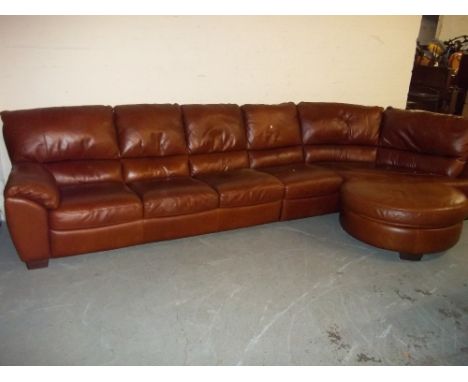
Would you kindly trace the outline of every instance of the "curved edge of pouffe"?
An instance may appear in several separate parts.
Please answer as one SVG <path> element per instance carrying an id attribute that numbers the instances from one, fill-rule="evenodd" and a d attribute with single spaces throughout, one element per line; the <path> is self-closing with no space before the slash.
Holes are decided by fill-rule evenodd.
<path id="1" fill-rule="evenodd" d="M 441 228 L 411 228 L 394 226 L 387 223 L 381 222 L 367 218 L 349 211 L 342 211 L 340 214 L 340 221 L 341 225 L 346 232 L 352 236 L 366 243 L 379 248 L 405 253 L 414 254 L 420 254 L 440 252 L 448 249 L 454 246 L 459 240 L 463 225 L 463 221 L 454 225 Z"/>
<path id="2" fill-rule="evenodd" d="M 394 226 L 401 226 L 427 228 L 444 228 L 458 223 L 468 217 L 468 201 L 463 193 L 455 188 L 441 184 L 430 184 L 421 182 L 411 183 L 398 183 L 361 181 L 357 180 L 345 183 L 341 190 L 341 201 L 343 210 L 350 211 L 366 218 Z M 437 194 L 424 198 L 424 190 L 438 190 Z M 414 201 L 423 201 L 422 205 Z M 439 197 L 445 195 L 445 200 Z"/>

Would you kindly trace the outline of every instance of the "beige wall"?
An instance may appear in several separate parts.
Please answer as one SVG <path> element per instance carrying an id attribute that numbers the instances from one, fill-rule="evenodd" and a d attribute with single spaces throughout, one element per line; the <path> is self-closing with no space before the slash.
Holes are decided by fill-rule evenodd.
<path id="1" fill-rule="evenodd" d="M 468 16 L 449 16 L 445 15 L 439 17 L 439 20 L 437 30 L 437 38 L 440 40 L 445 41 L 449 39 L 463 35 L 468 35 Z"/>
<path id="2" fill-rule="evenodd" d="M 285 101 L 337 101 L 363 104 L 402 107 L 405 103 L 420 20 L 419 16 L 350 17 L 286 16 L 268 17 L 0 17 L 0 110 L 63 105 L 156 102 L 199 103 L 219 102 L 248 103 L 273 103 Z M 10 165 L 3 146 L 0 151 L 4 178 L 9 173 Z"/>

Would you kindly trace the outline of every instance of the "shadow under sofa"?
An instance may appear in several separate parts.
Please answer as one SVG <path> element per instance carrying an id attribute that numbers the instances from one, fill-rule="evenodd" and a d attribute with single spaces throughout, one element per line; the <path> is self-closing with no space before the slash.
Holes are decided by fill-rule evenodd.
<path id="1" fill-rule="evenodd" d="M 340 188 L 351 179 L 384 179 L 394 182 L 434 182 L 455 187 L 468 195 L 468 122 L 462 118 L 426 112 L 333 103 L 302 102 L 298 104 L 256 105 L 213 104 L 209 105 L 147 104 L 140 105 L 59 107 L 1 112 L 4 138 L 13 167 L 4 191 L 7 224 L 19 256 L 29 268 L 45 267 L 51 258 L 117 248 L 141 243 L 189 236 L 277 221 L 301 218 L 340 211 Z"/>

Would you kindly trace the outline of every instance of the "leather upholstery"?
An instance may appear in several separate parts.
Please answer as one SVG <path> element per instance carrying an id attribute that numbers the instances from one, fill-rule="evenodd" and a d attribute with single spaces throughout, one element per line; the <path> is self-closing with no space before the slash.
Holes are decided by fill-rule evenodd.
<path id="1" fill-rule="evenodd" d="M 85 160 L 81 161 L 65 161 L 48 163 L 44 163 L 43 166 L 49 170 L 52 174 L 59 186 L 84 183 L 122 181 L 121 164 L 119 160 L 96 160 L 90 161 Z"/>
<path id="2" fill-rule="evenodd" d="M 294 103 L 285 103 L 277 105 L 244 105 L 242 108 L 244 114 L 247 132 L 248 148 L 252 150 L 257 150 L 300 145 L 301 141 L 300 127 L 298 121 L 296 108 Z"/>
<path id="3" fill-rule="evenodd" d="M 221 153 L 217 153 L 193 155 L 190 156 L 190 171 L 193 176 L 197 176 L 199 174 L 209 174 L 234 170 L 245 168 L 249 166 L 248 154 L 245 150 L 243 151 L 237 151 Z"/>
<path id="4" fill-rule="evenodd" d="M 282 203 L 280 199 L 276 201 L 249 206 L 237 207 L 232 208 L 228 207 L 219 209 L 219 219 L 218 230 L 226 230 L 233 229 L 267 223 L 279 220 Z"/>
<path id="5" fill-rule="evenodd" d="M 263 168 L 261 170 L 274 176 L 282 182 L 285 188 L 280 219 L 285 220 L 300 218 L 338 211 L 339 203 L 339 191 L 343 178 L 334 172 L 315 166 L 303 164 L 291 164 L 282 166 Z"/>
<path id="6" fill-rule="evenodd" d="M 373 146 L 378 143 L 379 133 L 379 128 L 383 109 L 379 107 L 369 107 L 357 105 L 338 103 L 306 102 L 300 102 L 297 107 L 302 126 L 303 140 L 303 144 L 348 144 L 368 146 Z"/>
<path id="7" fill-rule="evenodd" d="M 222 152 L 242 150 L 246 148 L 246 142 L 245 131 L 243 127 L 241 110 L 237 105 L 229 104 L 213 104 L 211 105 L 183 105 L 182 107 L 189 150 L 191 154 L 198 154 Z"/>
<path id="8" fill-rule="evenodd" d="M 432 183 L 403 183 L 373 180 L 375 181 L 350 181 L 345 183 L 341 190 L 341 211 L 340 220 L 344 229 L 353 236 L 363 241 L 378 247 L 418 255 L 445 250 L 454 245 L 458 240 L 461 231 L 463 219 L 468 216 L 468 201 L 462 193 L 450 187 Z"/>
<path id="9" fill-rule="evenodd" d="M 340 204 L 340 194 L 338 190 L 337 192 L 320 196 L 292 199 L 287 199 L 283 200 L 280 220 L 286 220 L 302 218 L 313 216 L 323 215 L 324 214 L 338 212 Z"/>
<path id="10" fill-rule="evenodd" d="M 296 108 L 293 103 L 284 103 L 277 105 L 245 105 L 242 107 L 246 123 L 248 142 L 250 166 L 254 168 L 277 166 L 303 162 L 303 152 L 301 144 L 300 126 L 298 121 Z"/>
<path id="11" fill-rule="evenodd" d="M 462 192 L 468 197 L 468 178 L 453 178 L 446 176 L 442 176 L 435 174 L 431 174 L 420 172 L 414 172 L 404 169 L 389 167 L 377 167 L 375 164 L 359 162 L 320 162 L 317 165 L 335 172 L 348 181 L 353 179 L 360 180 L 386 180 L 390 182 L 427 182 L 441 184 L 456 188 Z"/>
<path id="12" fill-rule="evenodd" d="M 130 188 L 136 192 L 143 201 L 144 211 L 144 217 L 149 218 L 175 216 L 194 213 L 217 208 L 219 204 L 218 199 L 218 193 L 206 184 L 198 180 L 188 177 L 179 177 L 135 182 L 130 184 Z"/>
<path id="13" fill-rule="evenodd" d="M 145 180 L 188 175 L 188 164 L 187 151 L 180 105 L 162 104 L 140 104 L 138 105 L 123 105 L 115 107 L 115 123 L 119 138 L 120 149 L 123 157 L 122 164 L 123 176 L 126 183 Z"/>
<path id="14" fill-rule="evenodd" d="M 262 168 L 261 171 L 266 172 L 276 177 L 283 183 L 285 190 L 284 199 L 295 199 L 334 194 L 338 192 L 342 182 L 342 178 L 332 171 L 323 169 L 317 166 L 311 166 L 304 164 L 294 164 L 285 166 Z"/>
<path id="15" fill-rule="evenodd" d="M 122 168 L 124 180 L 128 183 L 142 180 L 157 179 L 180 176 L 188 176 L 189 172 L 188 167 L 188 159 L 186 155 L 176 155 L 174 156 L 146 158 L 142 158 L 122 159 Z"/>
<path id="16" fill-rule="evenodd" d="M 302 138 L 307 162 L 326 161 L 353 161 L 374 162 L 376 158 L 376 147 L 378 143 L 383 107 L 371 107 L 339 103 L 301 102 L 297 107 L 302 129 Z"/>
<path id="17" fill-rule="evenodd" d="M 465 165 L 462 171 L 459 176 L 459 178 L 468 178 L 468 164 L 465 164 Z"/>
<path id="18" fill-rule="evenodd" d="M 108 226 L 70 230 L 50 230 L 50 239 L 51 253 L 52 257 L 60 257 L 105 250 L 124 247 L 141 243 L 143 242 L 143 220 L 138 220 L 130 222 Z"/>
<path id="19" fill-rule="evenodd" d="M 415 180 L 421 178 L 425 180 L 442 178 L 441 176 L 434 174 L 429 174 L 421 172 L 415 172 L 399 168 L 378 166 L 374 163 L 364 162 L 316 162 L 317 166 L 331 170 L 337 173 L 346 180 L 355 179 L 387 179 L 391 181 L 406 181 Z M 447 177 L 443 177 L 444 179 L 448 179 Z"/>
<path id="20" fill-rule="evenodd" d="M 205 211 L 183 215 L 145 219 L 143 221 L 143 241 L 148 242 L 178 238 L 215 232 L 219 230 L 219 209 L 213 209 Z"/>
<path id="21" fill-rule="evenodd" d="M 125 158 L 148 157 L 157 157 L 184 154 L 186 153 L 186 146 L 181 111 L 179 105 L 161 104 L 142 104 L 138 105 L 122 105 L 114 107 L 115 117 L 115 125 L 118 133 L 121 155 Z"/>
<path id="22" fill-rule="evenodd" d="M 364 162 L 375 163 L 377 152 L 377 147 L 348 145 L 309 145 L 304 147 L 305 162 L 309 163 L 325 161 L 348 162 Z"/>
<path id="23" fill-rule="evenodd" d="M 456 224 L 464 220 L 468 215 L 468 207 L 465 196 L 460 192 L 451 187 L 439 184 L 416 182 L 418 183 L 399 183 L 384 181 L 361 181 L 347 181 L 342 187 L 341 191 L 342 197 L 341 201 L 344 209 L 366 217 L 404 227 L 428 227 L 432 228 L 443 227 Z"/>
<path id="24" fill-rule="evenodd" d="M 461 173 L 468 155 L 468 120 L 458 117 L 420 111 L 411 111 L 389 108 L 385 111 L 378 151 L 377 164 L 426 172 L 430 169 L 438 174 L 456 177 Z"/>
<path id="25" fill-rule="evenodd" d="M 431 179 L 432 182 L 436 182 L 441 184 L 455 188 L 462 192 L 468 200 L 468 178 L 456 178 L 442 177 L 438 177 L 436 178 Z"/>
<path id="26" fill-rule="evenodd" d="M 303 151 L 301 146 L 291 146 L 289 147 L 272 149 L 270 150 L 265 150 L 249 151 L 249 158 L 251 167 L 256 168 L 294 164 L 299 164 L 304 161 L 303 156 Z"/>
<path id="27" fill-rule="evenodd" d="M 398 169 L 404 169 L 411 172 L 432 174 L 439 175 L 444 175 L 452 177 L 456 177 L 462 170 L 465 164 L 465 162 L 460 159 L 416 153 L 407 151 L 383 148 L 379 148 L 378 153 L 378 159 L 377 163 L 379 166 L 392 167 Z"/>
<path id="28" fill-rule="evenodd" d="M 342 211 L 340 217 L 340 221 L 343 228 L 351 235 L 362 241 L 379 248 L 417 255 L 443 251 L 455 245 L 458 241 L 464 224 L 461 222 L 451 226 L 439 228 L 409 228 L 373 221 L 351 211 Z"/>
<path id="29" fill-rule="evenodd" d="M 60 202 L 60 195 L 54 177 L 41 164 L 33 163 L 18 163 L 13 166 L 7 183 L 4 190 L 5 198 L 16 198 L 25 199 L 36 202 L 46 208 L 52 209 L 57 208 Z"/>
<path id="30" fill-rule="evenodd" d="M 240 207 L 277 201 L 282 199 L 284 190 L 282 183 L 274 177 L 268 174 L 251 169 L 242 169 L 240 170 L 230 171 L 213 174 L 203 174 L 196 177 L 205 182 L 215 189 L 219 195 L 219 203 L 220 207 Z"/>
<path id="31" fill-rule="evenodd" d="M 129 222 L 143 218 L 143 211 L 142 204 L 138 196 L 122 183 L 118 182 L 102 182 L 65 186 L 60 188 L 61 196 L 61 202 L 59 207 L 49 212 L 49 224 L 52 229 L 61 230 L 67 230 L 99 227 Z"/>
<path id="32" fill-rule="evenodd" d="M 5 201 L 5 206 L 6 218 L 11 237 L 20 258 L 26 262 L 31 262 L 49 259 L 51 253 L 49 239 L 49 233 L 48 216 L 46 208 L 33 201 L 25 199 L 13 197 L 7 197 Z"/>
<path id="33" fill-rule="evenodd" d="M 5 189 L 6 216 L 13 241 L 22 260 L 31 265 L 45 265 L 49 258 L 114 248 L 155 240 L 161 240 L 340 211 L 343 227 L 354 236 L 378 246 L 411 252 L 443 250 L 457 242 L 461 228 L 461 220 L 467 216 L 466 199 L 455 187 L 468 195 L 468 123 L 461 119 L 429 113 L 387 109 L 382 122 L 383 108 L 329 103 L 286 103 L 277 105 L 245 105 L 241 108 L 233 104 L 189 105 L 152 104 L 116 106 L 114 110 L 106 106 L 63 107 L 3 112 L 4 137 L 14 167 Z M 355 180 L 364 181 L 363 198 L 345 194 Z M 410 187 L 395 192 L 377 184 L 383 181 Z"/>
<path id="34" fill-rule="evenodd" d="M 241 111 L 237 105 L 227 104 L 213 104 L 211 105 L 185 105 L 182 107 L 184 118 L 186 133 L 190 155 L 190 169 L 192 175 L 214 173 L 224 171 L 229 171 L 238 169 L 248 167 L 248 159 L 246 149 L 246 140 Z"/>
<path id="35" fill-rule="evenodd" d="M 61 107 L 2 112 L 3 130 L 6 145 L 12 162 L 23 162 L 27 161 L 40 162 L 50 162 L 66 160 L 112 159 L 120 156 L 113 121 L 113 115 L 112 108 L 107 106 L 80 106 L 78 107 Z"/>
<path id="36" fill-rule="evenodd" d="M 244 105 L 242 108 L 246 125 L 249 154 L 250 166 L 254 168 L 287 165 L 293 163 L 301 163 L 304 159 L 301 143 L 301 137 L 299 124 L 297 117 L 296 107 L 292 102 L 275 105 Z"/>

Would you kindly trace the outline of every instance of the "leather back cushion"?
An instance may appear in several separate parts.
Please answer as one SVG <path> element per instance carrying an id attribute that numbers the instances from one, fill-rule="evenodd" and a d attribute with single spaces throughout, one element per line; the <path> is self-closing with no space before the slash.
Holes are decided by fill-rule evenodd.
<path id="1" fill-rule="evenodd" d="M 210 105 L 184 105 L 182 106 L 189 151 L 191 154 L 189 159 L 190 163 L 190 170 L 192 175 L 212 173 L 227 171 L 248 167 L 248 158 L 246 148 L 246 135 L 241 112 L 239 106 L 232 104 L 214 104 Z"/>
<path id="2" fill-rule="evenodd" d="M 283 103 L 276 105 L 245 105 L 242 107 L 246 124 L 250 164 L 253 168 L 284 165 L 303 161 L 303 153 L 301 145 L 301 136 L 296 107 L 294 103 Z"/>
<path id="3" fill-rule="evenodd" d="M 118 134 L 121 153 L 123 158 L 150 157 L 160 157 L 164 156 L 186 154 L 186 149 L 185 134 L 184 134 L 181 111 L 179 105 L 161 104 L 141 104 L 139 105 L 123 105 L 115 107 L 115 123 Z"/>
<path id="4" fill-rule="evenodd" d="M 377 147 L 354 145 L 305 145 L 304 150 L 306 161 L 307 163 L 314 162 L 334 161 L 335 162 L 370 162 L 374 163 L 376 161 Z"/>
<path id="5" fill-rule="evenodd" d="M 175 155 L 177 156 L 145 158 L 134 158 L 122 159 L 122 165 L 123 177 L 125 182 L 131 182 L 149 179 L 157 179 L 169 177 L 185 176 L 189 175 L 187 155 Z"/>
<path id="6" fill-rule="evenodd" d="M 231 104 L 215 104 L 211 105 L 183 105 L 182 107 L 189 152 L 192 154 L 202 154 L 244 150 L 246 149 L 246 141 L 245 130 L 243 124 L 241 111 L 238 105 Z"/>
<path id="7" fill-rule="evenodd" d="M 48 163 L 44 164 L 48 170 L 52 173 L 59 185 L 68 185 L 95 182 L 122 181 L 121 165 L 119 160 L 86 160 L 82 161 L 69 161 Z"/>
<path id="8" fill-rule="evenodd" d="M 249 155 L 250 165 L 252 168 L 271 167 L 284 165 L 303 162 L 304 160 L 303 151 L 301 146 L 290 146 L 290 147 L 267 150 L 257 150 L 249 151 Z"/>
<path id="9" fill-rule="evenodd" d="M 411 111 L 389 108 L 385 111 L 377 158 L 377 165 L 408 169 L 416 171 L 428 172 L 455 177 L 461 173 L 468 155 L 468 120 L 458 117 L 421 111 Z"/>
<path id="10" fill-rule="evenodd" d="M 243 111 L 246 124 L 248 144 L 248 149 L 255 150 L 270 149 L 297 145 L 301 144 L 300 126 L 297 117 L 296 107 L 294 103 L 284 103 L 277 105 L 245 105 L 241 107 Z"/>
<path id="11" fill-rule="evenodd" d="M 246 150 L 239 151 L 235 151 L 223 153 L 201 154 L 190 156 L 190 170 L 192 175 L 214 173 L 239 169 L 249 167 L 248 155 Z"/>
<path id="12" fill-rule="evenodd" d="M 297 107 L 301 124 L 304 147 L 307 162 L 328 161 L 346 161 L 375 162 L 383 108 L 339 103 L 305 102 L 300 102 Z"/>
<path id="13" fill-rule="evenodd" d="M 3 129 L 5 141 L 12 163 L 30 161 L 43 163 L 69 160 L 106 159 L 119 158 L 119 150 L 115 130 L 113 124 L 113 117 L 112 108 L 107 106 L 81 106 L 77 107 L 60 107 L 13 111 L 6 111 L 1 114 L 4 125 Z"/>

